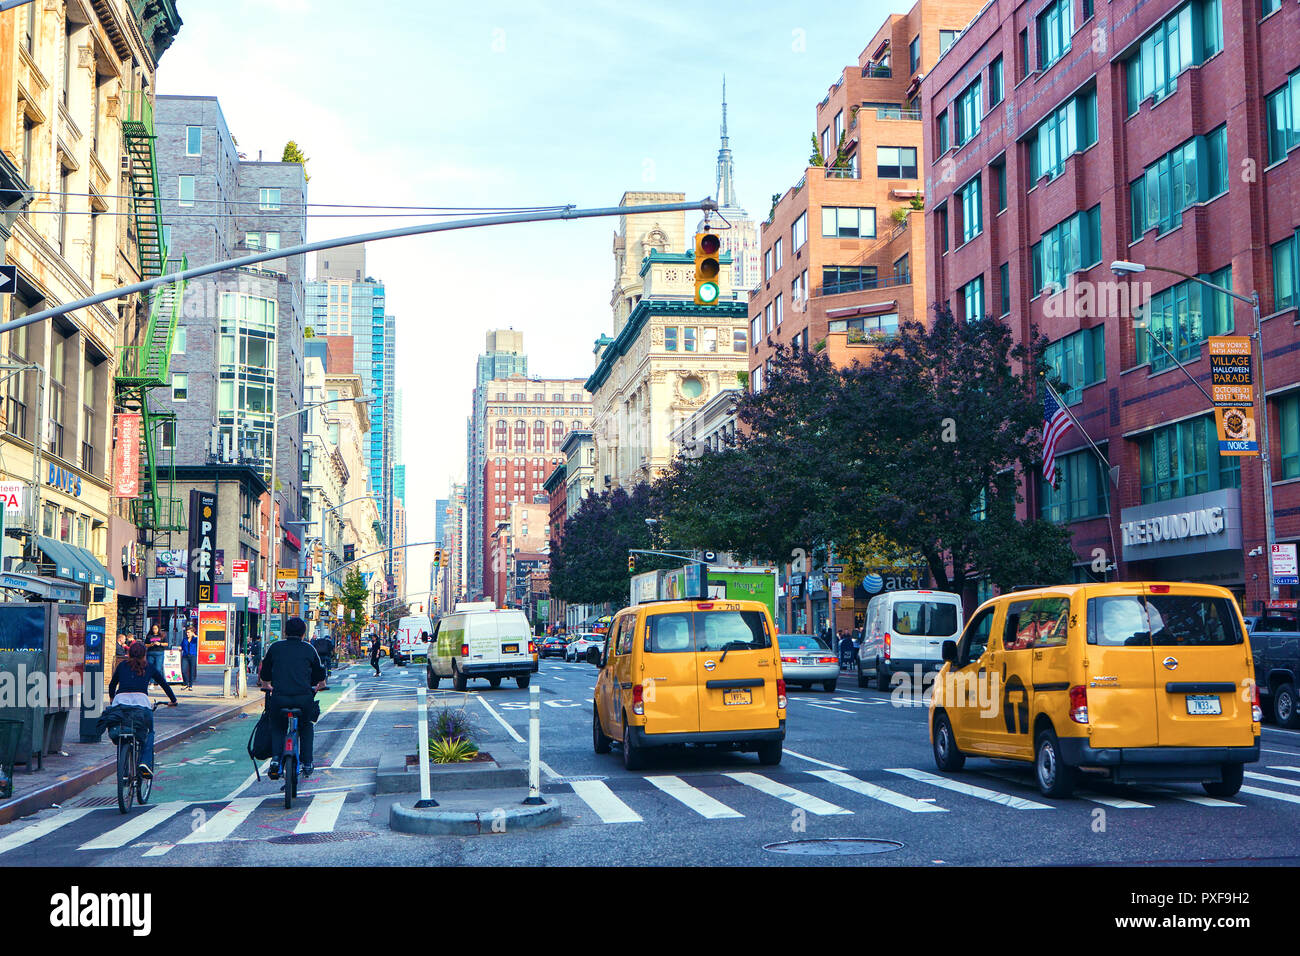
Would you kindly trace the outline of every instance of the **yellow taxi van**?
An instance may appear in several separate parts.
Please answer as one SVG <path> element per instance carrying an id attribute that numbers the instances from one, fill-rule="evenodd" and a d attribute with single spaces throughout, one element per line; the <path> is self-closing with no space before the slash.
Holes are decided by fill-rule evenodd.
<path id="1" fill-rule="evenodd" d="M 969 755 L 1032 762 L 1040 791 L 1047 796 L 1068 797 L 1084 774 L 1124 783 L 1199 782 L 1211 796 L 1232 796 L 1242 785 L 1244 764 L 1258 760 L 1261 714 L 1246 627 L 1231 592 L 1219 587 L 1182 583 L 1112 583 L 1019 590 L 993 597 L 978 608 L 957 640 L 943 643 L 944 664 L 935 680 L 928 717 L 935 764 L 943 771 L 960 771 Z"/>
<path id="2" fill-rule="evenodd" d="M 609 753 L 612 742 L 621 742 L 624 765 L 630 770 L 642 769 L 650 749 L 678 745 L 710 745 L 757 753 L 762 765 L 778 765 L 782 756 L 787 700 L 774 625 L 766 605 L 759 601 L 673 600 L 643 604 L 620 611 L 612 621 L 601 657 L 593 702 L 593 743 L 596 754 Z"/>

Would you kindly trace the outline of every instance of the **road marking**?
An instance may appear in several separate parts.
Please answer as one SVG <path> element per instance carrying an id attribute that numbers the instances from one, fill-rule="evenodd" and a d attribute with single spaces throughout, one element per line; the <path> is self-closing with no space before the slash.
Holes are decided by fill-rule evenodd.
<path id="1" fill-rule="evenodd" d="M 1300 804 L 1300 796 L 1247 786 L 1242 786 L 1241 792 L 1272 799 L 1293 803 Z M 1256 776 L 1252 774 L 1248 776 Z"/>
<path id="2" fill-rule="evenodd" d="M 673 797 L 702 816 L 708 819 L 735 818 L 743 818 L 743 814 L 732 809 L 706 793 L 692 786 L 677 776 L 645 776 L 646 780 L 663 792 Z"/>
<path id="3" fill-rule="evenodd" d="M 143 857 L 156 857 L 164 855 L 174 848 L 174 844 L 159 844 L 145 851 Z"/>
<path id="4" fill-rule="evenodd" d="M 853 814 L 851 811 L 801 791 L 778 783 L 760 774 L 749 772 L 732 772 L 725 775 L 739 782 L 812 813 L 819 815 L 830 815 Z"/>
<path id="5" fill-rule="evenodd" d="M 851 714 L 855 712 L 853 711 L 842 708 L 821 704 L 809 702 L 810 706 L 822 709 Z"/>
<path id="6" fill-rule="evenodd" d="M 525 741 L 511 725 L 503 719 L 499 713 L 481 696 L 475 695 L 492 716 L 501 724 L 515 741 L 519 743 L 524 743 Z"/>
<path id="7" fill-rule="evenodd" d="M 1268 769 L 1273 770 L 1279 770 L 1300 773 L 1300 767 L 1292 766 L 1279 765 L 1275 766 L 1269 766 Z"/>
<path id="8" fill-rule="evenodd" d="M 1078 793 L 1075 795 L 1080 799 L 1119 809 L 1127 809 L 1154 808 L 1153 805 L 1125 798 L 1106 796 L 1096 794 Z M 997 771 L 985 771 L 983 775 L 1015 784 L 1025 786 L 1031 786 L 1025 780 L 1010 773 Z"/>
<path id="9" fill-rule="evenodd" d="M 0 839 L 0 854 L 25 845 L 102 808 L 91 807 L 66 810 L 45 820 L 37 822 L 10 834 Z"/>
<path id="10" fill-rule="evenodd" d="M 887 772 L 895 773 L 908 778 L 1019 810 L 1054 809 L 1052 806 L 1023 798 L 1016 797 L 976 786 L 962 783 L 924 771 L 911 768 L 889 768 Z"/>
<path id="11" fill-rule="evenodd" d="M 605 823 L 624 823 L 643 822 L 643 818 L 616 796 L 605 783 L 598 781 L 575 781 L 569 785 Z"/>
<path id="12" fill-rule="evenodd" d="M 347 796 L 346 792 L 333 792 L 320 795 L 314 795 L 306 811 L 294 829 L 294 833 L 318 833 L 331 832 L 334 828 Z"/>
<path id="13" fill-rule="evenodd" d="M 810 773 L 829 782 L 863 795 L 911 812 L 947 812 L 946 808 L 934 805 L 927 801 L 918 800 L 869 783 L 847 774 L 834 770 L 819 770 Z"/>
<path id="14" fill-rule="evenodd" d="M 1299 755 L 1296 751 L 1286 751 L 1274 750 L 1266 748 L 1262 748 L 1262 752 L 1267 753 L 1272 753 L 1295 757 Z M 1274 769 L 1280 769 L 1279 767 Z M 1299 767 L 1294 769 L 1300 769 Z"/>
<path id="15" fill-rule="evenodd" d="M 783 749 L 783 752 L 791 756 L 811 762 L 834 770 L 842 771 L 846 771 L 847 768 L 801 754 L 788 749 Z"/>
<path id="16" fill-rule="evenodd" d="M 116 849 L 126 845 L 179 812 L 191 803 L 179 801 L 155 805 L 145 812 L 79 846 L 78 850 Z"/>
<path id="17" fill-rule="evenodd" d="M 559 675 L 554 675 L 553 674 L 552 679 L 563 682 L 564 678 L 557 676 Z"/>
<path id="18" fill-rule="evenodd" d="M 1252 772 L 1245 772 L 1245 777 L 1263 782 L 1295 787 L 1300 786 L 1300 780 L 1295 780 Z"/>
<path id="19" fill-rule="evenodd" d="M 544 761 L 539 760 L 539 765 L 543 772 L 547 774 L 552 780 L 559 779 L 560 775 L 558 774 Z"/>
<path id="20" fill-rule="evenodd" d="M 216 813 L 206 819 L 202 827 L 194 830 L 177 843 L 181 845 L 222 842 L 242 823 L 248 818 L 251 814 L 268 796 L 238 798 L 232 801 Z"/>
<path id="21" fill-rule="evenodd" d="M 223 798 L 225 800 L 232 800 L 236 798 L 255 782 L 258 780 L 259 773 L 264 774 L 267 770 L 271 761 L 268 759 L 261 762 L 257 772 L 251 774 L 236 788 Z"/>
<path id="22" fill-rule="evenodd" d="M 1171 794 L 1178 799 L 1198 805 L 1210 807 L 1244 807 L 1244 804 L 1237 803 L 1217 798 L 1207 796 L 1187 794 Z"/>
<path id="23" fill-rule="evenodd" d="M 349 753 L 365 723 L 379 701 L 376 700 L 371 702 L 369 706 L 358 722 L 351 735 L 338 755 L 330 766 L 333 770 L 343 767 L 343 762 Z"/>

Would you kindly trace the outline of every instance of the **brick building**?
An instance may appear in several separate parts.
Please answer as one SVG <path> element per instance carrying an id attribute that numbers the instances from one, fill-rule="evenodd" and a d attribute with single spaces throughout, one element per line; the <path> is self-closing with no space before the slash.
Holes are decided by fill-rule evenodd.
<path id="1" fill-rule="evenodd" d="M 1077 580 L 1090 580 L 1095 555 L 1118 561 L 1111 578 L 1193 580 L 1229 586 L 1252 612 L 1269 593 L 1265 538 L 1261 459 L 1221 455 L 1210 404 L 1165 350 L 1208 388 L 1207 336 L 1252 333 L 1251 307 L 1156 267 L 1194 275 L 1248 296 L 1257 289 L 1262 318 L 1278 541 L 1300 539 L 1300 335 L 1297 331 L 1297 248 L 1300 244 L 1300 7 L 1293 3 L 1159 0 L 1138 6 L 1070 0 L 1039 3 L 993 0 L 926 76 L 922 88 L 926 156 L 928 294 L 932 301 L 948 301 L 959 316 L 1005 315 L 1022 340 L 1035 325 L 1052 343 L 1047 356 L 1068 406 L 1119 473 L 1116 483 L 1075 426 L 1058 447 L 1059 487 L 1054 490 L 1036 473 L 1026 487 L 1026 510 L 1073 525 Z M 1144 263 L 1150 271 L 1119 283 L 1109 267 L 1115 259 Z"/>

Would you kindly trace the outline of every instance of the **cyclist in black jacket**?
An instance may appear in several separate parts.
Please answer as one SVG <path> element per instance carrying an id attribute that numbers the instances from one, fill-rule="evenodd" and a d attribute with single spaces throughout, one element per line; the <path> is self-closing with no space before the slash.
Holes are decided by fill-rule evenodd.
<path id="1" fill-rule="evenodd" d="M 279 757 L 283 750 L 288 718 L 280 709 L 286 707 L 302 708 L 298 726 L 301 750 L 300 759 L 302 776 L 309 777 L 313 769 L 313 742 L 314 692 L 325 688 L 327 675 L 315 649 L 303 640 L 307 626 L 300 618 L 294 617 L 285 622 L 285 639 L 271 644 L 262 661 L 259 673 L 261 685 L 271 690 L 267 703 L 270 716 L 272 756 L 268 775 L 273 781 L 279 777 Z"/>

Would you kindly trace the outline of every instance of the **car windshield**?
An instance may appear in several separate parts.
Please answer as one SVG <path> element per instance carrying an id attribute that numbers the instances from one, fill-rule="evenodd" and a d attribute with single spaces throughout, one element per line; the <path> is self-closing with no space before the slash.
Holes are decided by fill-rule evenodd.
<path id="1" fill-rule="evenodd" d="M 950 602 L 918 600 L 919 601 L 897 601 L 894 606 L 894 631 L 899 634 L 911 634 L 927 636 L 951 637 L 957 634 L 959 624 L 956 604 Z"/>
<path id="2" fill-rule="evenodd" d="M 1089 643 L 1105 646 L 1218 646 L 1241 644 L 1242 638 L 1236 620 L 1235 610 L 1228 599 L 1196 595 L 1155 594 L 1146 596 L 1134 595 L 1098 598 L 1089 603 Z"/>
<path id="3" fill-rule="evenodd" d="M 829 646 L 826 641 L 814 635 L 797 635 L 778 635 L 779 647 L 784 650 L 806 650 L 813 651 L 828 650 Z"/>

